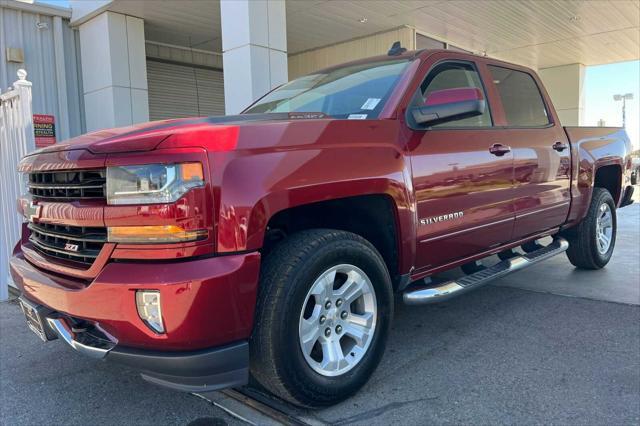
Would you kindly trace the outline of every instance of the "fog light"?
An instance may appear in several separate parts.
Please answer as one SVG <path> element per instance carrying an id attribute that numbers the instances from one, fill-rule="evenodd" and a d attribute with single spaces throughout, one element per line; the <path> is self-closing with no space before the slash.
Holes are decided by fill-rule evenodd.
<path id="1" fill-rule="evenodd" d="M 160 334 L 164 333 L 164 329 L 161 309 L 160 296 L 160 292 L 156 290 L 140 290 L 136 292 L 136 304 L 138 313 L 140 317 L 145 323 L 148 326 L 155 332 Z"/>

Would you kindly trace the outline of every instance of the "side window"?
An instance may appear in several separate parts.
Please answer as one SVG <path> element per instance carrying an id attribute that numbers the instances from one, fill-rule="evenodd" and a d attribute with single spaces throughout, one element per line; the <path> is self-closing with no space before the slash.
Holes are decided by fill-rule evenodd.
<path id="1" fill-rule="evenodd" d="M 435 91 L 458 88 L 477 88 L 482 92 L 485 100 L 487 99 L 480 77 L 476 69 L 471 63 L 453 62 L 446 62 L 438 65 L 430 71 L 421 86 L 422 103 L 424 103 L 429 94 Z M 486 102 L 485 112 L 481 115 L 440 124 L 433 126 L 435 128 L 470 127 L 492 127 L 492 121 L 488 102 Z"/>
<path id="2" fill-rule="evenodd" d="M 539 127 L 548 125 L 550 123 L 547 111 L 539 89 L 534 79 L 528 73 L 501 67 L 488 65 L 488 67 L 499 94 L 505 113 L 508 126 L 527 127 Z"/>

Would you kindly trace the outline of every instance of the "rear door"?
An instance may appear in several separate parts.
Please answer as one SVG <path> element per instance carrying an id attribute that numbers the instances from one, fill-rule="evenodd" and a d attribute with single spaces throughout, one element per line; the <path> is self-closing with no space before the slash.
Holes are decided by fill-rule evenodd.
<path id="1" fill-rule="evenodd" d="M 562 126 L 556 122 L 548 101 L 537 78 L 525 69 L 513 68 L 496 63 L 488 63 L 487 68 L 491 82 L 495 87 L 499 102 L 497 108 L 502 109 L 496 115 L 512 149 L 514 165 L 514 204 L 515 220 L 513 239 L 519 239 L 558 226 L 565 221 L 570 207 L 571 149 Z"/>
<path id="2" fill-rule="evenodd" d="M 508 145 L 508 141 L 503 138 L 503 131 L 494 126 L 491 109 L 488 102 L 483 115 L 446 123 L 427 128 L 414 125 L 408 148 L 408 155 L 411 161 L 417 208 L 417 233 L 416 272 L 441 266 L 510 241 L 514 219 L 511 196 L 513 171 L 513 157 L 509 151 L 490 153 L 493 145 Z M 446 60 L 438 62 L 437 57 L 414 96 L 411 107 L 423 102 L 429 93 L 438 90 L 468 87 L 478 88 L 487 100 L 487 96 L 475 62 L 464 60 Z M 450 53 L 443 58 L 451 57 Z"/>

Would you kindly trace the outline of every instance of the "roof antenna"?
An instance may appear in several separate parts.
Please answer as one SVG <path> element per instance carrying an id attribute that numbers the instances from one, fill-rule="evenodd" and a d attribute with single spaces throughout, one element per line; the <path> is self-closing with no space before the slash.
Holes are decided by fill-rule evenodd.
<path id="1" fill-rule="evenodd" d="M 396 56 L 401 54 L 407 51 L 407 49 L 403 47 L 401 47 L 401 42 L 399 41 L 395 41 L 397 42 L 394 42 L 391 48 L 388 52 L 388 56 Z"/>

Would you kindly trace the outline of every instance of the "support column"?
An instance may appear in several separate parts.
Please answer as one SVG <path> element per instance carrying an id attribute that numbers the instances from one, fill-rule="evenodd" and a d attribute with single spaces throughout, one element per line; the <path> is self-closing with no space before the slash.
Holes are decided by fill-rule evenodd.
<path id="1" fill-rule="evenodd" d="M 225 103 L 226 114 L 236 114 L 243 110 L 255 100 L 274 88 L 288 81 L 286 34 L 286 16 L 284 0 L 221 0 L 221 10 Z"/>
<path id="2" fill-rule="evenodd" d="M 540 69 L 539 74 L 549 94 L 559 116 L 562 125 L 569 126 L 575 126 L 582 125 L 584 120 L 584 88 L 585 66 L 582 64 L 569 64 L 555 67 Z"/>
<path id="3" fill-rule="evenodd" d="M 67 88 L 66 79 L 68 78 L 66 70 L 64 52 L 63 22 L 61 16 L 53 16 L 53 36 L 54 46 L 55 68 L 56 85 L 57 89 L 58 109 L 57 125 L 58 135 L 58 141 L 64 141 L 70 138 L 69 106 L 67 95 Z"/>
<path id="4" fill-rule="evenodd" d="M 82 64 L 82 71 L 86 126 L 88 132 L 106 128 L 125 126 L 149 120 L 148 94 L 145 51 L 144 20 L 112 12 L 104 12 L 80 25 L 79 29 Z"/>

